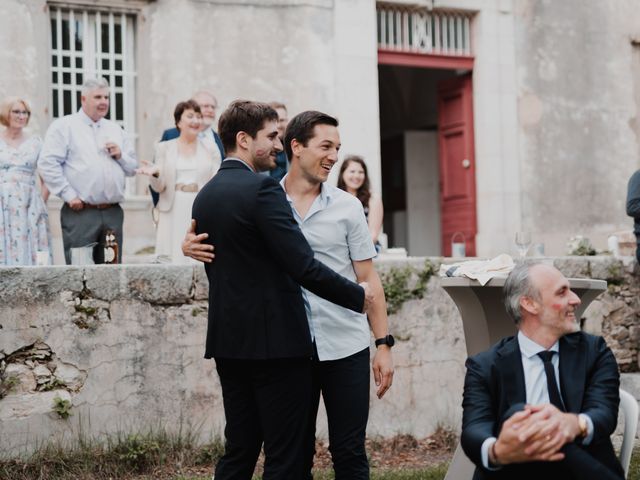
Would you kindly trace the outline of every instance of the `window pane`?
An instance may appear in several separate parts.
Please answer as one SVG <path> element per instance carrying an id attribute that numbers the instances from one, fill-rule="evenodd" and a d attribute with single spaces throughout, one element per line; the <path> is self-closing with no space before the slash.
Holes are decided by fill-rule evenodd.
<path id="1" fill-rule="evenodd" d="M 109 43 L 109 34 L 108 23 L 101 23 L 101 34 L 102 52 L 104 53 L 108 53 Z"/>
<path id="2" fill-rule="evenodd" d="M 123 97 L 122 93 L 116 93 L 115 97 L 116 101 L 116 106 L 117 116 L 116 121 L 120 121 L 124 120 L 123 109 Z"/>
<path id="3" fill-rule="evenodd" d="M 52 97 L 53 103 L 52 101 L 53 109 L 53 115 L 54 119 L 59 117 L 58 104 L 58 99 L 57 90 L 54 90 L 53 93 Z"/>
<path id="4" fill-rule="evenodd" d="M 64 90 L 63 95 L 63 99 L 64 111 L 61 113 L 64 115 L 71 113 L 72 113 L 71 95 L 71 91 L 67 90 Z"/>
<path id="5" fill-rule="evenodd" d="M 117 71 L 121 71 L 123 70 L 122 61 L 123 60 L 115 60 L 115 70 Z"/>
<path id="6" fill-rule="evenodd" d="M 53 84 L 57 84 L 58 82 L 58 73 L 56 72 L 52 72 L 52 82 Z"/>
<path id="7" fill-rule="evenodd" d="M 52 65 L 53 67 L 57 67 L 58 63 L 58 61 L 57 56 L 53 55 L 52 56 Z"/>
<path id="8" fill-rule="evenodd" d="M 76 57 L 75 62 L 75 64 L 76 68 L 82 68 L 83 62 L 81 57 Z"/>
<path id="9" fill-rule="evenodd" d="M 63 56 L 62 59 L 62 66 L 65 67 L 70 67 L 71 65 L 71 60 L 69 56 Z"/>
<path id="10" fill-rule="evenodd" d="M 76 51 L 82 51 L 83 26 L 82 22 L 76 20 L 75 25 L 75 31 L 76 29 L 75 38 L 75 47 Z"/>
<path id="11" fill-rule="evenodd" d="M 82 73 L 78 73 L 77 75 L 76 73 L 76 79 L 75 84 L 78 85 L 82 85 L 83 81 L 83 75 Z"/>
<path id="12" fill-rule="evenodd" d="M 115 76 L 115 86 L 118 87 L 122 87 L 123 83 L 123 77 L 119 75 L 117 76 Z"/>
<path id="13" fill-rule="evenodd" d="M 107 59 L 103 59 L 102 62 L 102 70 L 109 70 L 109 60 Z"/>
<path id="14" fill-rule="evenodd" d="M 70 48 L 69 35 L 69 21 L 67 20 L 62 20 L 62 46 L 63 50 L 69 50 Z"/>
<path id="15" fill-rule="evenodd" d="M 76 105 L 79 107 L 81 104 L 81 91 L 76 91 Z"/>
<path id="16" fill-rule="evenodd" d="M 114 24 L 114 31 L 115 39 L 114 43 L 115 49 L 115 53 L 117 53 L 121 54 L 122 52 L 122 25 L 118 24 Z"/>
<path id="17" fill-rule="evenodd" d="M 57 49 L 57 23 L 55 17 L 51 17 L 51 33 L 52 47 L 53 49 Z M 51 15 L 54 15 L 53 11 Z"/>
<path id="18" fill-rule="evenodd" d="M 67 72 L 64 72 L 63 75 L 63 83 L 66 85 L 70 85 L 71 83 L 71 73 Z"/>

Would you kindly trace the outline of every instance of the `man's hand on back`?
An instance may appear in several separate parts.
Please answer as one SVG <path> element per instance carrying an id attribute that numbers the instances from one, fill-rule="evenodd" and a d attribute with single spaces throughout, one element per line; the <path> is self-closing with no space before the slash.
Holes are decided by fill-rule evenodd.
<path id="1" fill-rule="evenodd" d="M 368 282 L 362 282 L 358 284 L 364 289 L 365 298 L 364 299 L 363 313 L 366 313 L 369 308 L 373 305 L 375 298 L 373 290 L 370 286 Z"/>
<path id="2" fill-rule="evenodd" d="M 195 231 L 196 227 L 196 221 L 192 218 L 190 226 L 187 231 L 184 240 L 182 241 L 181 248 L 184 256 L 187 256 L 202 262 L 211 263 L 215 257 L 213 245 L 201 243 L 208 238 L 208 234 L 204 233 L 196 235 Z"/>

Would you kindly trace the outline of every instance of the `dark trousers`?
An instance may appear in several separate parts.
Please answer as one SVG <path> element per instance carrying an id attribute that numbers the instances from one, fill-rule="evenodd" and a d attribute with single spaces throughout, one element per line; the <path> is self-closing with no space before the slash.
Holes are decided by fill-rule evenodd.
<path id="1" fill-rule="evenodd" d="M 332 458 L 336 480 L 352 480 L 369 479 L 369 465 L 365 448 L 366 428 L 368 419 L 370 378 L 369 363 L 369 347 L 357 353 L 339 360 L 319 361 L 316 352 L 312 368 L 313 377 L 312 406 L 308 422 L 308 428 L 306 441 L 305 478 L 311 480 L 313 477 L 311 473 L 315 451 L 315 428 L 320 396 L 322 394 L 327 414 L 329 437 L 329 448 Z"/>
<path id="2" fill-rule="evenodd" d="M 302 456 L 308 416 L 311 403 L 311 358 L 269 360 L 236 360 L 215 358 L 222 389 L 226 420 L 225 435 L 225 453 L 218 463 L 215 472 L 215 480 L 251 480 L 263 441 L 264 442 L 265 460 L 263 480 L 300 480 L 303 476 Z"/>
<path id="3" fill-rule="evenodd" d="M 96 264 L 104 263 L 104 237 L 107 230 L 113 230 L 118 244 L 118 263 L 121 263 L 123 236 L 123 220 L 124 216 L 122 208 L 118 205 L 99 210 L 94 208 L 84 208 L 78 211 L 74 211 L 65 203 L 60 213 L 65 260 L 67 264 L 71 264 L 70 248 L 82 247 L 94 242 L 98 242 L 93 251 L 93 259 Z"/>

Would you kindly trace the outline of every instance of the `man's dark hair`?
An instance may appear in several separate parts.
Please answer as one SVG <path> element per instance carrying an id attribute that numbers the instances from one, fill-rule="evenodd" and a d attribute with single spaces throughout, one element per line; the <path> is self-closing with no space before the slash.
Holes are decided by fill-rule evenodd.
<path id="1" fill-rule="evenodd" d="M 236 151 L 236 136 L 241 131 L 246 133 L 255 139 L 258 131 L 264 128 L 265 121 L 278 121 L 278 115 L 276 111 L 266 103 L 257 102 L 245 100 L 236 100 L 230 104 L 220 117 L 218 124 L 218 132 L 226 152 Z"/>
<path id="2" fill-rule="evenodd" d="M 292 140 L 295 139 L 304 146 L 307 146 L 308 141 L 313 137 L 313 130 L 316 125 L 329 125 L 337 127 L 339 123 L 337 119 L 327 114 L 317 111 L 305 111 L 292 118 L 287 127 L 285 134 L 285 151 L 289 160 L 293 159 L 291 144 Z"/>
<path id="3" fill-rule="evenodd" d="M 199 105 L 195 101 L 191 100 L 179 102 L 176 106 L 174 110 L 174 119 L 176 127 L 180 132 L 178 124 L 185 110 L 192 110 L 201 115 L 201 110 Z"/>

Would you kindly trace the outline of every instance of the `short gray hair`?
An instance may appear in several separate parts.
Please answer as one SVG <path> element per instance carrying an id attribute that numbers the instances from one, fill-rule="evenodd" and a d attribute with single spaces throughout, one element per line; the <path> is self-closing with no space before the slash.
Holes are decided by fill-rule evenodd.
<path id="1" fill-rule="evenodd" d="M 510 317 L 515 321 L 516 325 L 519 325 L 522 319 L 520 303 L 521 297 L 526 296 L 538 300 L 540 299 L 540 292 L 531 284 L 530 275 L 531 268 L 537 265 L 541 265 L 541 262 L 523 262 L 516 265 L 507 278 L 503 287 L 503 300 L 505 308 Z"/>
<path id="2" fill-rule="evenodd" d="M 81 93 L 84 97 L 91 91 L 97 89 L 105 88 L 109 88 L 109 84 L 107 80 L 101 77 L 102 78 L 90 78 L 84 81 L 82 85 Z"/>

